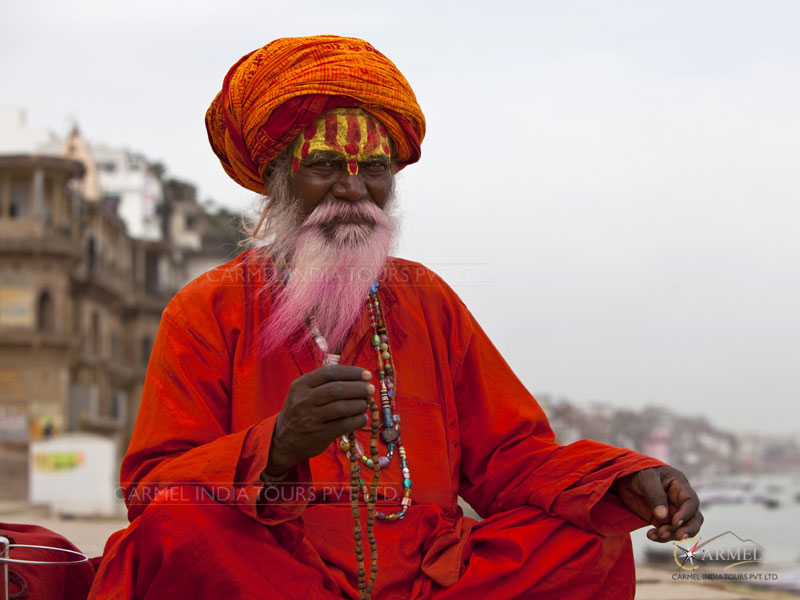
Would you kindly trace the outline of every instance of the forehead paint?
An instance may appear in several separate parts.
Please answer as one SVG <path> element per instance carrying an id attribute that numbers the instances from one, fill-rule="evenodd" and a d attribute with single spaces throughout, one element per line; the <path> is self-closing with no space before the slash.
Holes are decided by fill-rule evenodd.
<path id="1" fill-rule="evenodd" d="M 358 162 L 371 157 L 380 156 L 390 157 L 389 137 L 385 128 L 371 115 L 358 108 L 340 108 L 327 113 L 305 128 L 296 141 L 292 163 L 292 173 L 298 172 L 300 161 L 314 151 L 336 152 L 344 158 L 350 174 L 358 174 Z"/>

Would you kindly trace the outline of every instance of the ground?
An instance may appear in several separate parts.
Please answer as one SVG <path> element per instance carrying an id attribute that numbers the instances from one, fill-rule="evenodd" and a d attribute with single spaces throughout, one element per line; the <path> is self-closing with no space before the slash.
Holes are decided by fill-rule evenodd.
<path id="1" fill-rule="evenodd" d="M 684 600 L 787 600 L 800 597 L 800 595 L 783 592 L 757 592 L 743 586 L 723 585 L 713 582 L 692 582 L 672 581 L 670 569 L 637 566 L 637 590 L 636 599 L 641 600 L 673 600 L 677 598 Z M 110 518 L 106 519 L 68 518 L 50 514 L 44 509 L 30 507 L 25 504 L 0 503 L 0 522 L 36 524 L 52 530 L 64 536 L 89 556 L 99 556 L 102 552 L 106 540 L 111 533 L 126 526 L 128 522 L 123 518 Z"/>

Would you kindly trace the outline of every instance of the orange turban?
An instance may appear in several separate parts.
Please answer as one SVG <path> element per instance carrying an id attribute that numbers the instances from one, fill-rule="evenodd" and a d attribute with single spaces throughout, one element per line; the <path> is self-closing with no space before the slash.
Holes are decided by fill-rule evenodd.
<path id="1" fill-rule="evenodd" d="M 393 158 L 401 167 L 419 160 L 421 142 L 425 133 L 425 120 L 410 85 L 392 62 L 362 39 L 324 35 L 319 36 L 278 39 L 240 59 L 227 73 L 221 90 L 206 113 L 206 127 L 212 148 L 230 177 L 243 186 L 259 193 L 264 193 L 263 173 L 270 162 L 308 125 L 314 122 L 321 114 L 338 107 L 357 106 L 372 114 L 386 127 L 393 142 Z"/>

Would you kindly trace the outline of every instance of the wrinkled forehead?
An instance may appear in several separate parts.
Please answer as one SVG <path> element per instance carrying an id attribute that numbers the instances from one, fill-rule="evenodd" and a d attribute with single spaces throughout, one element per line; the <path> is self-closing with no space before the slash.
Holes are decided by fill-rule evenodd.
<path id="1" fill-rule="evenodd" d="M 348 170 L 353 174 L 358 173 L 358 162 L 373 157 L 380 156 L 391 158 L 391 150 L 390 139 L 384 126 L 370 114 L 359 108 L 338 108 L 321 116 L 313 123 L 307 126 L 293 142 L 292 172 L 296 173 L 300 166 L 301 161 L 314 152 L 333 152 L 339 155 L 347 162 Z"/>

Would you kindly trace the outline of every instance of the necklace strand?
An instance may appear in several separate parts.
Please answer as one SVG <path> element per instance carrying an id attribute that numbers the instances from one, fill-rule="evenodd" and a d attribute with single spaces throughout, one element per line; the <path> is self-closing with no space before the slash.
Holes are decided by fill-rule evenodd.
<path id="1" fill-rule="evenodd" d="M 373 334 L 370 340 L 376 352 L 380 385 L 380 410 L 373 396 L 368 400 L 371 420 L 370 457 L 366 456 L 353 431 L 342 437 L 339 448 L 348 456 L 350 477 L 350 501 L 354 524 L 354 535 L 359 595 L 362 600 L 369 600 L 378 574 L 377 553 L 377 544 L 374 534 L 374 525 L 376 518 L 390 522 L 404 517 L 411 503 L 411 490 L 412 484 L 406 453 L 400 437 L 400 417 L 396 410 L 396 377 L 387 328 L 378 293 L 378 282 L 374 281 L 370 288 L 367 304 Z M 400 464 L 403 476 L 403 497 L 400 511 L 387 514 L 376 510 L 377 500 L 377 490 L 382 468 L 387 467 L 396 449 L 400 457 Z M 323 355 L 323 365 L 338 364 L 340 355 L 330 353 L 327 341 L 317 326 L 313 316 L 309 319 L 314 342 Z M 365 565 L 359 499 L 359 490 L 363 494 L 367 509 L 367 538 L 370 551 L 370 571 L 368 584 Z M 361 465 L 374 471 L 369 488 L 361 477 Z M 386 456 L 380 456 L 378 437 L 387 445 L 388 450 Z"/>

